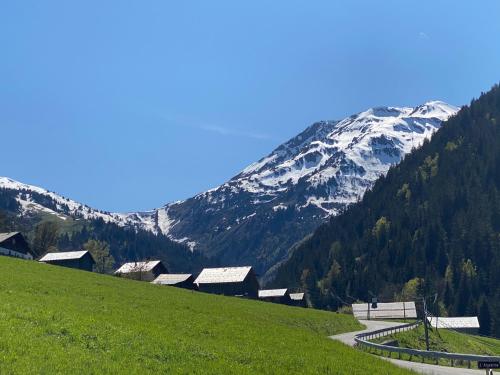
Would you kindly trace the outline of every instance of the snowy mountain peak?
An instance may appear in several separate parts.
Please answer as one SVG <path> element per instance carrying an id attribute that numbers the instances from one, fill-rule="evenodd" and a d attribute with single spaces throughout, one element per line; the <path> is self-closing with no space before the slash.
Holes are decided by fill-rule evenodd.
<path id="1" fill-rule="evenodd" d="M 459 108 L 441 101 L 430 101 L 416 107 L 411 114 L 411 116 L 425 118 L 437 118 L 443 121 L 455 114 Z"/>
<path id="2" fill-rule="evenodd" d="M 328 214 L 336 214 L 341 206 L 359 199 L 369 185 L 388 170 L 390 166 L 400 161 L 403 156 L 413 148 L 418 147 L 438 129 L 442 121 L 455 113 L 459 109 L 440 101 L 431 101 L 416 107 L 380 107 L 372 108 L 339 121 L 326 121 L 315 123 L 297 136 L 275 149 L 272 153 L 246 168 L 238 175 L 225 184 L 209 192 L 212 201 L 221 200 L 213 197 L 220 192 L 230 191 L 234 194 L 241 190 L 254 194 L 266 195 L 267 199 L 279 200 L 292 186 L 304 183 L 308 186 L 307 193 L 311 196 L 296 207 L 301 208 L 308 205 L 316 205 Z M 319 194 L 311 190 L 321 185 L 330 186 Z"/>
<path id="3" fill-rule="evenodd" d="M 375 107 L 337 121 L 323 121 L 315 123 L 277 148 L 268 155 L 244 169 L 237 175 L 225 183 L 185 201 L 167 206 L 168 218 L 173 225 L 168 226 L 169 235 L 179 238 L 188 238 L 197 243 L 196 248 L 210 255 L 216 255 L 229 262 L 251 262 L 256 265 L 259 272 L 265 272 L 284 257 L 292 244 L 305 236 L 328 217 L 339 213 L 348 205 L 359 200 L 381 175 L 385 175 L 391 166 L 400 162 L 405 155 L 418 147 L 440 128 L 442 122 L 457 112 L 458 108 L 439 101 L 430 101 L 416 107 Z"/>

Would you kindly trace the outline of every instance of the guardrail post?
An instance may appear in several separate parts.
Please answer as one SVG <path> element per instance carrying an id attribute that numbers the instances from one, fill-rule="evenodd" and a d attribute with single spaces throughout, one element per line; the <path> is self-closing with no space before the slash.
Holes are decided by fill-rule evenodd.
<path id="1" fill-rule="evenodd" d="M 472 361 L 468 360 L 468 367 L 470 370 L 471 366 L 471 362 Z"/>
<path id="2" fill-rule="evenodd" d="M 401 352 L 398 352 L 398 359 L 401 359 Z"/>
<path id="3" fill-rule="evenodd" d="M 451 367 L 454 367 L 454 362 L 453 358 L 450 359 L 451 363 Z"/>

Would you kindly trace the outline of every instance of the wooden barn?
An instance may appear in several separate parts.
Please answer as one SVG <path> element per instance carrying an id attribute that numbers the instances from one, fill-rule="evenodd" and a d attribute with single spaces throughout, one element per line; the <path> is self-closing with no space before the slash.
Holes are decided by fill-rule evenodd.
<path id="1" fill-rule="evenodd" d="M 142 281 L 146 281 L 150 282 L 156 279 L 160 274 L 164 274 L 169 273 L 167 269 L 160 260 L 156 260 L 152 261 L 131 262 L 123 264 L 115 273 L 116 276 L 124 277 L 136 280 Z"/>
<path id="2" fill-rule="evenodd" d="M 0 233 L 0 255 L 8 256 L 31 260 L 34 258 L 28 243 L 20 232 L 11 232 L 7 233 Z"/>
<path id="3" fill-rule="evenodd" d="M 89 251 L 82 250 L 84 251 L 58 252 L 54 252 L 45 254 L 39 261 L 39 262 L 61 266 L 71 268 L 79 269 L 92 272 L 95 264 L 95 261 Z"/>
<path id="4" fill-rule="evenodd" d="M 195 289 L 194 278 L 192 274 L 160 274 L 156 279 L 151 282 L 154 284 L 170 286 L 178 287 L 188 289 Z"/>
<path id="5" fill-rule="evenodd" d="M 258 298 L 263 301 L 277 303 L 286 304 L 290 304 L 291 302 L 290 293 L 289 295 L 288 289 L 284 288 L 285 289 L 277 289 L 259 290 L 258 293 Z"/>
<path id="6" fill-rule="evenodd" d="M 303 307 L 307 307 L 307 306 L 304 293 L 290 293 L 290 300 L 291 300 L 290 304 L 293 306 Z"/>
<path id="7" fill-rule="evenodd" d="M 210 293 L 227 295 L 232 296 L 239 296 L 253 298 L 258 298 L 259 283 L 252 267 L 248 266 L 246 267 L 207 268 L 202 270 L 202 271 L 196 279 L 195 283 L 200 291 Z"/>

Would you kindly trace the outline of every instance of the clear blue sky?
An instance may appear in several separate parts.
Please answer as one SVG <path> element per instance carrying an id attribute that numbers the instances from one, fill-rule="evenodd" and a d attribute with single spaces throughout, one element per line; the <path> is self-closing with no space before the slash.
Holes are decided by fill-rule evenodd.
<path id="1" fill-rule="evenodd" d="M 330 1 L 216 1 L 66 1 L 3 1 L 0 5 L 0 103 L 1 175 L 44 187 L 100 209 L 119 211 L 150 209 L 171 201 L 185 198 L 221 183 L 315 121 L 325 119 L 338 119 L 376 105 L 416 105 L 435 98 L 461 106 L 500 80 L 500 1 L 408 1 Z"/>

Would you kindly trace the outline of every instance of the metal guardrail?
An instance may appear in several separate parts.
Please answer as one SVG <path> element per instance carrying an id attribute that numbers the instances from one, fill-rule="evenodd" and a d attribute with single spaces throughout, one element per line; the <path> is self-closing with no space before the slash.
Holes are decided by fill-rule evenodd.
<path id="1" fill-rule="evenodd" d="M 420 357 L 422 362 L 427 358 L 434 360 L 437 365 L 439 363 L 439 359 L 449 360 L 452 367 L 456 361 L 466 362 L 471 369 L 471 362 L 486 361 L 500 361 L 500 356 L 493 356 L 453 353 L 434 351 L 430 351 L 415 349 L 397 347 L 389 345 L 379 344 L 368 341 L 375 338 L 384 337 L 396 333 L 411 330 L 417 328 L 423 321 L 417 321 L 417 322 L 394 327 L 359 334 L 354 337 L 355 341 L 358 346 L 365 347 L 372 349 L 379 350 L 383 353 L 387 351 L 390 358 L 392 353 L 397 353 L 400 360 L 403 353 L 409 356 L 411 361 L 412 357 Z"/>

